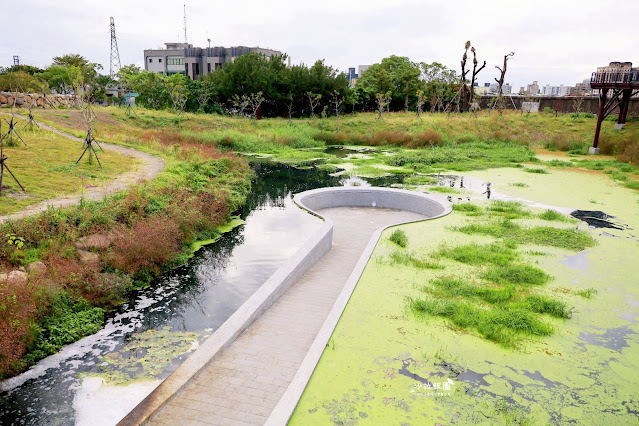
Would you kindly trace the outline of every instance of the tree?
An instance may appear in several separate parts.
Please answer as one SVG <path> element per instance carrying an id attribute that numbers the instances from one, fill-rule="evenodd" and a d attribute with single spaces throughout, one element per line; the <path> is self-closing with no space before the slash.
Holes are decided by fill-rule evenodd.
<path id="1" fill-rule="evenodd" d="M 423 106 L 425 102 L 425 95 L 423 90 L 419 90 L 415 93 L 417 94 L 416 113 L 416 118 L 421 119 L 421 115 Z"/>
<path id="2" fill-rule="evenodd" d="M 411 62 L 408 57 L 401 57 L 393 55 L 382 60 L 381 63 L 372 65 L 358 80 L 356 87 L 360 87 L 365 91 L 376 96 L 376 94 L 381 93 L 389 94 L 388 100 L 394 109 L 399 109 L 401 104 L 406 112 L 416 100 L 414 94 L 416 90 L 423 87 L 423 83 L 420 79 L 421 71 L 419 64 Z"/>
<path id="3" fill-rule="evenodd" d="M 80 82 L 84 81 L 83 75 L 81 70 L 75 66 L 69 66 L 51 65 L 42 73 L 42 77 L 47 83 L 50 88 L 61 94 L 68 94 L 73 92 L 73 88 L 78 86 Z"/>
<path id="4" fill-rule="evenodd" d="M 23 92 L 36 93 L 40 93 L 47 90 L 47 83 L 40 76 L 28 74 L 27 72 L 21 71 L 17 71 L 0 75 L 0 91 L 9 91 L 18 90 Z"/>
<path id="5" fill-rule="evenodd" d="M 498 90 L 497 99 L 494 105 L 498 108 L 500 117 L 503 113 L 504 106 L 503 103 L 503 86 L 507 69 L 507 63 L 510 58 L 516 53 L 512 52 L 504 56 L 503 65 L 503 69 L 498 66 L 494 66 L 500 71 L 500 79 L 494 78 L 498 85 Z"/>
<path id="6" fill-rule="evenodd" d="M 384 112 L 390 103 L 390 94 L 388 93 L 378 93 L 377 95 L 376 93 L 377 109 L 378 115 L 376 121 L 377 121 L 381 120 Z"/>
<path id="7" fill-rule="evenodd" d="M 475 94 L 474 89 L 475 85 L 476 77 L 480 71 L 484 69 L 486 65 L 486 61 L 484 61 L 481 67 L 477 68 L 478 62 L 476 55 L 476 50 L 474 47 L 470 47 L 473 54 L 473 69 L 470 87 L 470 93 L 469 98 L 468 105 L 470 105 L 474 102 L 475 98 Z"/>
<path id="8" fill-rule="evenodd" d="M 178 116 L 184 113 L 184 111 L 187 99 L 186 83 L 187 77 L 180 73 L 176 73 L 165 79 L 164 82 L 167 91 L 171 100 L 173 110 Z"/>
<path id="9" fill-rule="evenodd" d="M 322 97 L 322 95 L 321 94 L 317 94 L 309 91 L 310 92 L 306 92 L 306 96 L 308 100 L 310 109 L 311 111 L 311 117 L 315 117 L 315 109 L 317 106 Z"/>
<path id="10" fill-rule="evenodd" d="M 67 67 L 75 67 L 81 71 L 84 81 L 87 82 L 93 81 L 98 75 L 98 71 L 103 69 L 102 65 L 90 62 L 85 58 L 78 54 L 66 54 L 55 58 L 54 56 L 52 66 Z"/>

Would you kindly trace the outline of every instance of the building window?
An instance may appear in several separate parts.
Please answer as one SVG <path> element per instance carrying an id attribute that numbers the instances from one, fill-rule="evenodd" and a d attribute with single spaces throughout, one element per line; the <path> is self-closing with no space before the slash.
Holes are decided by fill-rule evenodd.
<path id="1" fill-rule="evenodd" d="M 188 63 L 183 64 L 185 65 L 185 75 L 189 76 L 187 75 L 189 75 L 188 64 Z"/>
<path id="2" fill-rule="evenodd" d="M 153 59 L 151 58 L 149 58 L 149 63 L 152 63 L 153 61 Z"/>
<path id="3" fill-rule="evenodd" d="M 194 75 L 198 75 L 200 74 L 199 69 L 199 63 L 195 63 L 195 68 Z"/>
<path id="4" fill-rule="evenodd" d="M 162 59 L 160 57 L 158 60 L 159 63 L 162 63 Z"/>
<path id="5" fill-rule="evenodd" d="M 210 73 L 211 71 L 211 63 L 207 63 L 207 72 Z"/>

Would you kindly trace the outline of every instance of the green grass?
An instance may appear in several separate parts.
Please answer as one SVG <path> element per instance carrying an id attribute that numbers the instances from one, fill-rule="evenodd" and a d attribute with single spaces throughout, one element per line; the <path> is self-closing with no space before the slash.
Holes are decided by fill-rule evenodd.
<path id="1" fill-rule="evenodd" d="M 483 211 L 481 207 L 471 203 L 461 203 L 457 204 L 453 204 L 453 210 L 455 211 L 462 212 L 470 216 L 477 216 L 481 215 Z"/>
<path id="2" fill-rule="evenodd" d="M 563 222 L 568 221 L 568 218 L 564 215 L 554 210 L 548 209 L 542 213 L 538 215 L 539 218 L 543 220 L 550 221 L 556 221 Z"/>
<path id="3" fill-rule="evenodd" d="M 395 264 L 413 267 L 421 269 L 444 269 L 444 266 L 438 263 L 418 258 L 411 254 L 401 251 L 396 251 L 390 254 L 390 258 L 391 264 Z"/>
<path id="4" fill-rule="evenodd" d="M 549 174 L 550 172 L 545 169 L 541 168 L 525 168 L 524 170 L 529 173 L 540 174 Z"/>
<path id="5" fill-rule="evenodd" d="M 425 314 L 447 318 L 456 326 L 465 329 L 474 330 L 487 339 L 498 343 L 506 347 L 515 347 L 521 336 L 546 336 L 553 333 L 553 329 L 549 324 L 538 318 L 535 313 L 525 308 L 517 306 L 516 307 L 500 306 L 489 308 L 480 307 L 467 302 L 451 301 L 447 300 L 415 298 L 409 301 L 409 305 L 413 312 L 419 315 Z"/>
<path id="6" fill-rule="evenodd" d="M 492 202 L 485 208 L 489 213 L 493 215 L 500 215 L 510 219 L 530 217 L 532 214 L 530 211 L 524 208 L 523 204 L 513 201 L 505 201 L 497 200 Z"/>
<path id="7" fill-rule="evenodd" d="M 627 182 L 623 185 L 627 188 L 635 190 L 639 190 L 639 181 L 629 181 L 631 182 Z"/>
<path id="8" fill-rule="evenodd" d="M 529 185 L 525 183 L 521 182 L 516 182 L 514 183 L 510 183 L 509 185 L 511 186 L 524 188 L 529 187 Z"/>
<path id="9" fill-rule="evenodd" d="M 476 223 L 454 228 L 453 229 L 463 233 L 470 234 L 488 235 L 503 239 L 508 242 L 519 244 L 530 244 L 555 247 L 576 251 L 581 251 L 596 244 L 595 240 L 585 231 L 569 228 L 558 228 L 545 226 L 523 227 L 508 219 L 488 223 Z"/>
<path id="10" fill-rule="evenodd" d="M 432 294 L 441 298 L 457 298 L 461 297 L 468 298 L 477 298 L 492 304 L 503 303 L 512 300 L 515 296 L 515 289 L 513 286 L 501 287 L 491 287 L 472 284 L 462 279 L 449 277 L 441 277 L 434 280 L 429 284 L 433 287 L 425 287 L 421 290 Z"/>
<path id="11" fill-rule="evenodd" d="M 545 284 L 552 278 L 542 270 L 527 264 L 508 264 L 503 266 L 499 265 L 493 266 L 486 270 L 482 275 L 483 278 L 490 281 L 501 284 L 510 284 L 524 286 L 536 286 Z"/>
<path id="12" fill-rule="evenodd" d="M 592 297 L 598 293 L 598 290 L 594 288 L 587 288 L 589 289 L 584 289 L 576 291 L 575 294 L 579 295 L 579 296 L 587 299 L 591 299 Z"/>
<path id="13" fill-rule="evenodd" d="M 428 191 L 449 194 L 457 194 L 461 192 L 456 189 L 451 187 L 443 186 L 433 186 L 428 188 Z"/>
<path id="14" fill-rule="evenodd" d="M 398 230 L 393 231 L 389 238 L 390 241 L 394 243 L 403 248 L 406 248 L 408 244 L 408 239 L 405 233 L 405 232 L 400 229 L 396 229 Z"/>
<path id="15" fill-rule="evenodd" d="M 463 263 L 474 265 L 480 265 L 488 263 L 503 266 L 517 259 L 517 252 L 501 244 L 493 243 L 495 244 L 481 245 L 474 243 L 466 245 L 449 248 L 442 248 L 439 252 L 440 255 L 457 261 Z"/>
<path id="16" fill-rule="evenodd" d="M 104 168 L 100 168 L 94 157 L 90 163 L 86 154 L 80 164 L 74 164 L 83 152 L 82 144 L 44 130 L 33 131 L 25 130 L 20 132 L 27 145 L 20 144 L 13 147 L 4 146 L 4 153 L 8 158 L 7 163 L 27 192 L 22 192 L 16 182 L 6 172 L 3 181 L 3 189 L 0 198 L 0 216 L 17 212 L 27 206 L 39 203 L 44 200 L 70 194 L 82 194 L 89 187 L 103 185 L 121 174 L 134 169 L 139 165 L 138 160 L 110 151 L 98 151 L 98 156 Z"/>
<path id="17" fill-rule="evenodd" d="M 533 295 L 526 298 L 523 303 L 531 309 L 534 312 L 542 314 L 547 314 L 557 318 L 567 319 L 571 318 L 574 310 L 573 308 L 568 308 L 566 303 L 562 301 L 544 296 Z"/>

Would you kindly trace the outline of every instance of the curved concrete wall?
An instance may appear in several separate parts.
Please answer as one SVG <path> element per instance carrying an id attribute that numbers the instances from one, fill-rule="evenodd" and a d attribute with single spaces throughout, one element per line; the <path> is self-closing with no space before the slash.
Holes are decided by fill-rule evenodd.
<path id="1" fill-rule="evenodd" d="M 371 187 L 331 187 L 302 192 L 294 197 L 294 201 L 302 207 L 315 213 L 321 209 L 335 207 L 362 207 L 389 208 L 408 211 L 424 215 L 428 218 L 436 218 L 450 211 L 450 206 L 443 196 L 428 194 L 405 190 L 389 188 Z"/>
<path id="2" fill-rule="evenodd" d="M 257 291 L 210 336 L 166 379 L 125 417 L 117 424 L 121 426 L 144 424 L 205 367 L 212 358 L 226 348 L 283 294 L 314 264 L 332 247 L 333 223 L 315 211 L 323 208 L 352 206 L 365 207 L 390 208 L 411 211 L 425 216 L 424 221 L 448 214 L 453 209 L 443 196 L 419 193 L 400 189 L 369 187 L 330 187 L 303 192 L 295 195 L 294 200 L 297 205 L 324 220 L 324 224 L 285 265 L 278 269 Z M 294 379 L 269 419 L 268 423 L 280 425 L 287 422 L 294 409 L 349 298 L 384 228 L 375 233 L 366 248 Z"/>

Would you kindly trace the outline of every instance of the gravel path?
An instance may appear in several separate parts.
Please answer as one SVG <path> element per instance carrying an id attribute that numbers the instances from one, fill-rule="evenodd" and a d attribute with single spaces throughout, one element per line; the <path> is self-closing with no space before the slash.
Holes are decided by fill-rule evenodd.
<path id="1" fill-rule="evenodd" d="M 0 223 L 10 219 L 26 217 L 47 210 L 50 206 L 59 208 L 77 204 L 82 199 L 94 201 L 100 200 L 108 195 L 124 190 L 137 184 L 141 181 L 149 181 L 156 177 L 165 167 L 165 162 L 162 158 L 133 149 L 114 144 L 103 142 L 99 142 L 103 149 L 115 152 L 139 160 L 141 164 L 134 170 L 120 175 L 103 186 L 87 188 L 83 194 L 73 194 L 49 199 L 27 207 L 16 213 L 0 217 Z M 38 122 L 39 126 L 43 129 L 57 134 L 75 142 L 82 143 L 83 140 L 68 133 Z M 15 114 L 18 119 L 26 120 L 26 117 Z"/>

